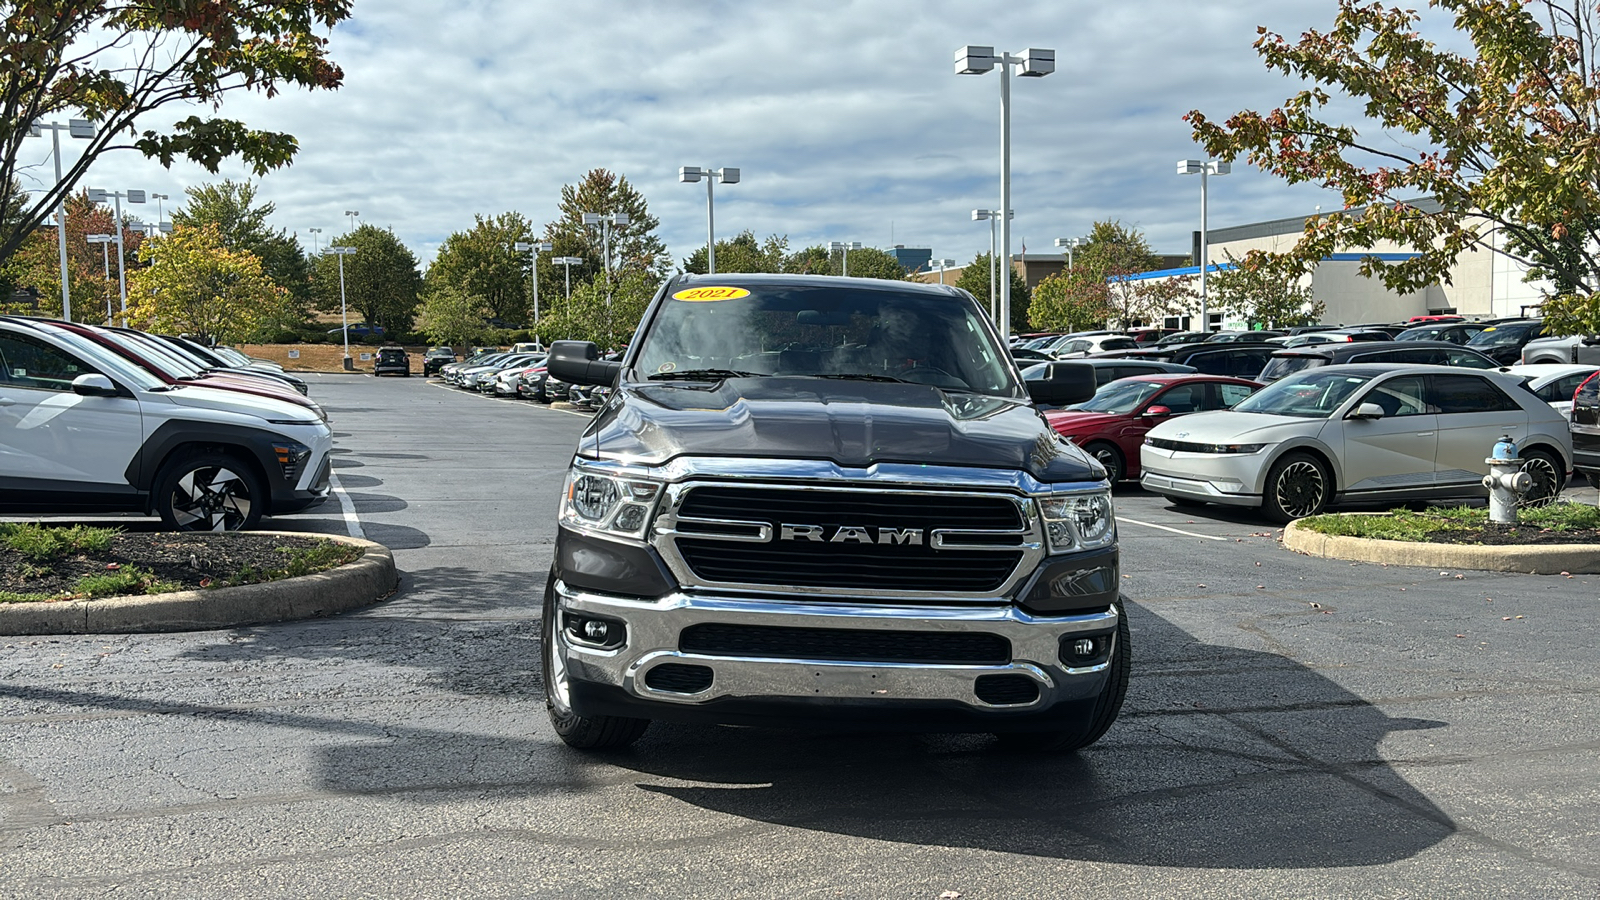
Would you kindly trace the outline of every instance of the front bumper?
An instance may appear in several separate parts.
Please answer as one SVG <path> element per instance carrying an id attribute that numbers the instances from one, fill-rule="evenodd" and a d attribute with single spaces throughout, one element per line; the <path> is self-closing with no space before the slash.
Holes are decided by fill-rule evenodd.
<path id="1" fill-rule="evenodd" d="M 1158 448 L 1147 444 L 1141 447 L 1140 462 L 1140 484 L 1148 491 L 1226 505 L 1258 507 L 1262 504 L 1262 487 L 1269 450 L 1248 454 L 1204 454 Z"/>
<path id="2" fill-rule="evenodd" d="M 673 592 L 652 600 L 581 591 L 559 580 L 554 585 L 559 623 L 572 614 L 624 623 L 627 641 L 613 649 L 582 645 L 560 626 L 553 639 L 567 663 L 574 711 L 582 715 L 609 715 L 742 724 L 771 724 L 809 718 L 903 725 L 918 723 L 945 729 L 985 730 L 1030 725 L 1060 728 L 1082 718 L 1104 689 L 1110 659 L 1123 650 L 1114 646 L 1096 664 L 1073 668 L 1061 662 L 1064 637 L 1103 637 L 1114 645 L 1120 611 L 1117 606 L 1076 615 L 1037 617 L 1010 605 L 959 606 L 897 605 L 804 601 L 774 596 L 733 598 Z M 900 632 L 985 633 L 1004 637 L 1012 649 L 1007 663 L 967 664 L 709 655 L 680 650 L 680 634 L 692 625 L 707 624 Z M 650 685 L 652 669 L 668 664 L 699 666 L 711 670 L 710 684 L 690 693 Z M 1024 677 L 1035 686 L 1036 694 L 1025 702 L 986 702 L 975 687 L 980 676 Z"/>

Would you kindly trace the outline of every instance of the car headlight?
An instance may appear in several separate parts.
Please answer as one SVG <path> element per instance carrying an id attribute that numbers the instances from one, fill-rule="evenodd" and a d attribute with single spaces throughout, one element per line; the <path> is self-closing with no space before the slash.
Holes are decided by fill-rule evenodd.
<path id="1" fill-rule="evenodd" d="M 571 527 L 635 539 L 642 539 L 661 491 L 661 484 L 652 480 L 635 477 L 621 477 L 589 469 L 579 464 L 568 472 L 559 515 L 560 522 Z"/>
<path id="2" fill-rule="evenodd" d="M 1114 542 L 1116 533 L 1114 507 L 1109 491 L 1088 493 L 1038 497 L 1038 506 L 1045 529 L 1049 552 L 1053 554 L 1105 547 Z"/>

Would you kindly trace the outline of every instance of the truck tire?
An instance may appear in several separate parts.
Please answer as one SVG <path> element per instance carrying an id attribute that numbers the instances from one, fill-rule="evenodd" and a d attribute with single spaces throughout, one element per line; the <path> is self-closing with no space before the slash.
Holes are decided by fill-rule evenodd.
<path id="1" fill-rule="evenodd" d="M 1108 677 L 1105 686 L 1096 701 L 1086 730 L 1066 732 L 1002 732 L 995 734 L 1001 745 L 1009 749 L 1027 752 L 1073 752 L 1094 744 L 1106 733 L 1119 716 L 1126 694 L 1131 666 L 1131 642 L 1124 602 L 1117 605 L 1119 614 L 1114 649 L 1107 671 Z"/>
<path id="2" fill-rule="evenodd" d="M 177 531 L 228 531 L 247 530 L 256 526 L 268 504 L 267 492 L 251 465 L 239 458 L 219 452 L 180 452 L 166 461 L 153 482 L 152 507 L 166 528 Z"/>
<path id="3" fill-rule="evenodd" d="M 541 624 L 541 650 L 544 692 L 550 721 L 558 736 L 570 747 L 586 750 L 619 749 L 630 745 L 643 735 L 651 720 L 614 716 L 600 716 L 588 717 L 575 714 L 569 705 L 565 663 L 557 659 L 555 634 L 558 626 L 556 616 L 555 576 L 553 570 L 547 581 Z"/>

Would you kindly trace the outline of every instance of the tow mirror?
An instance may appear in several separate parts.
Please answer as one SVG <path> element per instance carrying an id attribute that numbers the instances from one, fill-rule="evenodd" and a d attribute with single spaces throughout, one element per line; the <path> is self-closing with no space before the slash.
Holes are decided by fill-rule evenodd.
<path id="1" fill-rule="evenodd" d="M 1360 419 L 1375 420 L 1383 418 L 1385 414 L 1383 408 L 1376 403 L 1368 402 L 1362 402 L 1349 416 L 1349 418 L 1356 419 Z"/>
<path id="2" fill-rule="evenodd" d="M 1044 378 L 1024 382 L 1031 400 L 1036 404 L 1054 406 L 1065 406 L 1086 401 L 1093 397 L 1097 388 L 1095 367 L 1083 363 L 1054 362 L 1046 364 Z"/>
<path id="3" fill-rule="evenodd" d="M 550 375 L 566 383 L 609 387 L 615 385 L 622 369 L 622 364 L 614 361 L 601 360 L 597 344 L 585 341 L 554 341 L 547 359 L 547 368 Z"/>
<path id="4" fill-rule="evenodd" d="M 72 382 L 72 391 L 80 396 L 99 397 L 118 397 L 119 391 L 115 384 L 106 376 L 98 373 L 91 373 L 78 376 Z"/>

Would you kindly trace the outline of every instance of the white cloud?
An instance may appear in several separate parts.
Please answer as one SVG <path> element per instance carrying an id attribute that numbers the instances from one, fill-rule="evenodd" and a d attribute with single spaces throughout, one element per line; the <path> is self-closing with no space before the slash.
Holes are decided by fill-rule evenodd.
<path id="1" fill-rule="evenodd" d="M 924 246 L 961 261 L 987 249 L 987 232 L 967 211 L 998 204 L 998 75 L 957 77 L 950 66 L 954 50 L 964 43 L 990 43 L 1009 51 L 1037 45 L 1057 50 L 1058 73 L 1045 79 L 1012 79 L 1015 236 L 1036 253 L 1057 237 L 1085 233 L 1094 220 L 1116 218 L 1145 230 L 1157 249 L 1182 253 L 1198 223 L 1198 183 L 1174 175 L 1173 161 L 1197 154 L 1181 114 L 1194 107 L 1216 116 L 1279 104 L 1295 87 L 1263 66 L 1251 48 L 1257 24 L 1289 33 L 1330 25 L 1334 5 L 1326 0 L 1088 3 L 829 0 L 808 3 L 604 2 L 428 2 L 424 0 L 362 0 L 332 36 L 331 54 L 347 75 L 341 91 L 229 98 L 222 113 L 297 135 L 302 147 L 292 167 L 265 176 L 260 195 L 278 205 L 274 223 L 295 232 L 322 226 L 325 238 L 345 230 L 344 209 L 360 209 L 362 221 L 392 228 L 426 263 L 447 234 L 470 226 L 475 215 L 517 210 L 542 223 L 555 214 L 560 188 L 596 166 L 623 173 L 645 193 L 675 261 L 704 241 L 704 189 L 675 181 L 679 165 L 739 166 L 745 180 L 717 191 L 719 233 L 787 234 L 795 245 L 842 239 Z M 1303 213 L 1338 201 L 1313 188 L 1294 188 L 1242 166 L 1212 186 L 1213 228 Z M 183 163 L 170 170 L 126 152 L 99 160 L 89 180 L 97 187 L 139 187 L 180 197 L 185 186 L 248 174 L 235 164 L 216 177 Z"/>

